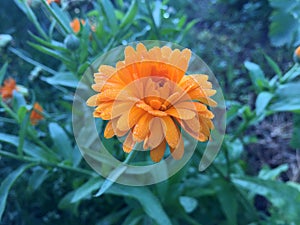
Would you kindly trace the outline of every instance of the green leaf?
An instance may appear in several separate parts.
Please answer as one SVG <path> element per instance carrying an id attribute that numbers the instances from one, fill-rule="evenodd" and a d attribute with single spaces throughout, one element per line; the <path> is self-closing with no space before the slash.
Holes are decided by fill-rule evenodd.
<path id="1" fill-rule="evenodd" d="M 41 68 L 45 71 L 51 74 L 54 74 L 54 76 L 57 72 L 46 66 L 42 64 L 41 63 L 34 60 L 25 54 L 22 50 L 18 49 L 17 49 L 10 47 L 9 50 L 19 57 L 23 59 L 25 61 L 35 66 L 37 66 Z"/>
<path id="2" fill-rule="evenodd" d="M 29 186 L 31 192 L 31 190 L 33 191 L 37 190 L 40 186 L 45 180 L 48 176 L 48 170 L 44 169 L 40 167 L 36 167 L 38 168 L 33 168 L 35 169 L 31 175 L 28 182 L 28 188 Z"/>
<path id="3" fill-rule="evenodd" d="M 162 2 L 157 0 L 155 2 L 155 4 L 154 9 L 152 15 L 153 13 L 153 17 L 154 21 L 156 27 L 159 28 L 161 24 L 161 12 Z"/>
<path id="4" fill-rule="evenodd" d="M 41 79 L 54 86 L 63 86 L 67 87 L 76 88 L 78 84 L 78 80 L 74 75 L 73 73 L 67 72 L 57 72 L 54 76 L 50 77 L 45 77 L 41 78 Z"/>
<path id="5" fill-rule="evenodd" d="M 244 64 L 246 68 L 249 72 L 249 73 L 251 80 L 257 91 L 261 90 L 263 86 L 267 83 L 264 72 L 261 70 L 260 66 L 254 63 L 247 61 Z"/>
<path id="6" fill-rule="evenodd" d="M 133 0 L 126 14 L 123 18 L 120 25 L 120 29 L 121 29 L 130 24 L 133 22 L 138 10 L 138 2 L 137 0 Z"/>
<path id="7" fill-rule="evenodd" d="M 296 189 L 285 184 L 281 182 L 268 180 L 264 180 L 257 178 L 248 177 L 233 177 L 232 180 L 236 185 L 255 194 L 261 195 L 267 198 L 277 210 L 278 215 L 284 220 L 291 222 L 300 221 L 300 192 Z"/>
<path id="8" fill-rule="evenodd" d="M 138 209 L 136 209 L 131 212 L 130 213 L 126 218 L 124 222 L 123 221 L 122 225 L 137 225 L 142 223 L 140 222 L 143 218 L 143 216 L 140 210 Z"/>
<path id="9" fill-rule="evenodd" d="M 269 36 L 273 45 L 279 47 L 285 45 L 289 45 L 293 42 L 295 33 L 298 31 L 299 23 L 295 17 L 293 15 L 289 14 L 279 11 L 275 11 L 270 18 L 272 22 L 271 23 L 269 31 Z"/>
<path id="10" fill-rule="evenodd" d="M 19 112 L 17 111 L 22 107 L 26 107 L 26 101 L 23 95 L 17 91 L 14 90 L 13 93 L 13 105 L 14 111 L 15 111 Z M 18 121 L 21 122 L 23 121 Z"/>
<path id="11" fill-rule="evenodd" d="M 146 187 L 131 187 L 122 185 L 114 184 L 111 188 L 106 191 L 107 194 L 112 194 L 125 197 L 133 198 L 137 200 L 141 205 L 146 214 L 151 218 L 159 225 L 170 225 L 172 224 L 169 218 L 165 212 L 156 196 Z"/>
<path id="12" fill-rule="evenodd" d="M 32 164 L 30 165 L 23 165 L 11 173 L 1 182 L 0 191 L 0 221 L 1 221 L 4 210 L 5 210 L 6 202 L 8 194 L 9 191 L 16 180 L 24 171 L 34 165 L 32 165 Z"/>
<path id="13" fill-rule="evenodd" d="M 269 109 L 275 112 L 288 111 L 292 112 L 300 110 L 300 97 L 299 99 L 300 93 L 300 82 L 292 82 L 280 86 L 276 91 L 275 93 L 276 101 L 270 105 Z"/>
<path id="14" fill-rule="evenodd" d="M 92 192 L 100 188 L 100 187 L 103 183 L 103 180 L 98 177 L 94 177 L 96 178 L 92 178 L 87 182 L 83 184 L 83 185 L 76 189 L 71 199 L 71 203 L 79 202 L 80 201 L 85 198 L 86 198 L 92 194 Z"/>
<path id="15" fill-rule="evenodd" d="M 300 135 L 300 115 L 298 114 L 294 114 L 293 117 L 293 131 L 292 138 L 290 142 L 290 144 L 293 148 L 297 149 L 300 148 L 300 137 L 299 139 Z"/>
<path id="16" fill-rule="evenodd" d="M 3 48 L 7 46 L 12 40 L 12 36 L 7 34 L 0 34 L 0 48 Z"/>
<path id="17" fill-rule="evenodd" d="M 197 207 L 198 206 L 198 202 L 197 199 L 193 198 L 194 197 L 184 196 L 180 196 L 179 199 L 180 204 L 182 205 L 186 213 L 190 213 L 194 211 Z"/>
<path id="18" fill-rule="evenodd" d="M 8 65 L 8 62 L 5 62 L 3 66 L 1 67 L 0 72 L 0 85 L 1 85 L 4 79 L 4 77 L 6 73 Z"/>
<path id="19" fill-rule="evenodd" d="M 282 80 L 281 78 L 282 82 L 287 82 L 291 81 L 295 79 L 299 76 L 300 76 L 300 68 L 299 64 L 295 64 L 282 78 Z"/>
<path id="20" fill-rule="evenodd" d="M 24 143 L 23 147 L 23 151 L 30 156 L 38 160 L 44 161 L 57 162 L 57 156 L 52 152 L 48 152 L 41 148 L 28 141 L 25 140 Z M 19 138 L 18 136 L 10 135 L 11 134 L 0 133 L 0 141 L 2 141 L 13 145 L 17 147 L 18 146 Z"/>
<path id="21" fill-rule="evenodd" d="M 96 194 L 95 196 L 98 197 L 105 193 L 114 183 L 126 170 L 128 168 L 124 165 L 122 165 L 118 167 L 111 172 L 103 184 L 100 189 Z"/>
<path id="22" fill-rule="evenodd" d="M 64 55 L 60 52 L 37 44 L 30 42 L 28 42 L 29 45 L 34 48 L 43 53 L 47 55 L 49 55 L 61 61 L 68 66 L 72 65 L 75 62 L 73 62 L 69 59 L 70 57 L 66 55 Z"/>
<path id="23" fill-rule="evenodd" d="M 273 93 L 267 92 L 261 92 L 258 96 L 255 103 L 256 110 L 256 114 L 257 116 L 262 114 L 265 110 L 272 99 L 274 95 Z"/>
<path id="24" fill-rule="evenodd" d="M 237 212 L 238 208 L 236 192 L 233 186 L 229 183 L 224 181 L 219 181 L 221 182 L 220 185 L 217 186 L 218 188 L 217 196 L 219 201 L 221 205 L 222 210 L 227 218 L 228 224 L 233 225 L 237 225 Z"/>
<path id="25" fill-rule="evenodd" d="M 55 146 L 59 154 L 59 155 L 63 157 L 63 159 L 68 160 L 71 162 L 72 162 L 73 147 L 72 148 L 71 142 L 69 138 L 65 132 L 62 127 L 61 127 L 56 123 L 50 123 L 48 127 L 49 129 L 50 135 Z"/>
<path id="26" fill-rule="evenodd" d="M 266 54 L 264 54 L 265 57 L 268 63 L 275 73 L 280 77 L 282 77 L 282 72 L 278 64 L 270 57 Z"/>
<path id="27" fill-rule="evenodd" d="M 115 34 L 118 30 L 119 29 L 118 26 L 116 16 L 114 11 L 114 7 L 111 2 L 110 0 L 99 0 L 99 1 L 101 5 L 106 18 L 109 24 L 113 34 Z"/>
<path id="28" fill-rule="evenodd" d="M 64 44 L 53 40 L 47 41 L 49 40 L 44 40 L 41 38 L 37 36 L 30 32 L 29 31 L 30 36 L 36 40 L 36 41 L 45 46 L 51 48 L 55 50 L 62 51 L 68 53 L 68 49 L 66 49 Z"/>
<path id="29" fill-rule="evenodd" d="M 79 203 L 81 202 L 71 203 L 72 197 L 73 199 L 74 192 L 70 192 L 62 198 L 59 203 L 58 206 L 59 209 L 68 210 L 73 213 L 73 214 L 78 215 L 78 211 Z"/>
<path id="30" fill-rule="evenodd" d="M 260 171 L 258 175 L 259 178 L 266 180 L 276 180 L 278 176 L 282 173 L 287 171 L 289 167 L 287 164 L 283 164 L 273 169 L 271 169 L 267 166 L 264 166 Z"/>
<path id="31" fill-rule="evenodd" d="M 298 0 L 284 0 L 286 1 L 278 0 L 269 0 L 269 2 L 272 7 L 284 12 L 290 12 L 298 3 L 299 5 Z"/>

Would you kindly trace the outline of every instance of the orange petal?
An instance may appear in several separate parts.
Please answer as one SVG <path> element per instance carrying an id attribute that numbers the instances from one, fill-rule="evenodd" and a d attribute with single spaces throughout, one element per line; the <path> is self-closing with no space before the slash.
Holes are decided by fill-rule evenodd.
<path id="1" fill-rule="evenodd" d="M 172 49 L 170 47 L 166 46 L 165 46 L 161 48 L 162 56 L 163 57 L 168 59 L 170 56 L 172 52 Z"/>
<path id="2" fill-rule="evenodd" d="M 148 113 L 156 117 L 161 117 L 169 115 L 166 113 L 166 112 L 158 110 L 149 110 Z"/>
<path id="3" fill-rule="evenodd" d="M 130 153 L 134 147 L 135 143 L 136 143 L 133 139 L 132 133 L 130 131 L 129 133 L 125 140 L 123 144 L 123 151 L 127 153 Z"/>
<path id="4" fill-rule="evenodd" d="M 158 162 L 163 158 L 166 147 L 166 142 L 164 139 L 157 147 L 152 149 L 151 151 L 150 149 L 150 155 L 151 159 L 155 162 Z"/>
<path id="5" fill-rule="evenodd" d="M 151 148 L 155 148 L 156 147 L 165 139 L 163 129 L 162 122 L 160 118 L 154 117 L 150 122 L 150 134 L 147 141 L 147 145 Z"/>
<path id="6" fill-rule="evenodd" d="M 209 110 L 205 110 L 205 111 L 198 112 L 198 114 L 201 118 L 202 117 L 209 119 L 213 119 L 214 118 L 214 114 L 210 111 Z"/>
<path id="7" fill-rule="evenodd" d="M 166 111 L 165 112 L 169 115 L 174 117 L 184 119 L 182 120 L 187 120 L 191 119 L 196 116 L 195 112 L 192 111 L 188 109 L 178 108 L 172 107 Z"/>
<path id="8" fill-rule="evenodd" d="M 116 71 L 116 69 L 114 67 L 106 65 L 101 65 L 98 70 L 98 72 L 100 72 L 108 76 L 109 77 L 115 73 Z"/>
<path id="9" fill-rule="evenodd" d="M 133 138 L 134 140 L 139 142 L 144 140 L 149 133 L 149 126 L 150 122 L 153 117 L 153 116 L 148 113 L 144 113 L 141 118 L 140 118 L 135 126 L 134 125 L 133 132 Z"/>
<path id="10" fill-rule="evenodd" d="M 167 117 L 162 117 L 163 123 L 163 128 L 166 140 L 168 142 L 169 146 L 175 148 L 177 145 L 179 138 L 179 133 L 176 125 L 173 120 L 170 116 L 165 116 Z"/>
<path id="11" fill-rule="evenodd" d="M 106 126 L 106 127 L 104 131 L 104 137 L 108 139 L 114 136 L 115 135 L 114 130 L 112 125 L 112 121 L 109 121 Z"/>
<path id="12" fill-rule="evenodd" d="M 207 106 L 199 102 L 185 101 L 186 102 L 181 102 L 176 104 L 175 107 L 177 108 L 181 108 L 188 109 L 199 112 L 199 111 L 203 111 L 207 110 Z"/>
<path id="13" fill-rule="evenodd" d="M 184 153 L 184 142 L 182 138 L 182 135 L 180 135 L 180 139 L 177 146 L 175 147 L 177 148 L 174 148 L 170 147 L 170 149 L 172 156 L 175 160 L 180 160 L 182 157 Z"/>
<path id="14" fill-rule="evenodd" d="M 126 131 L 133 127 L 145 112 L 145 111 L 136 107 L 134 107 L 130 110 L 129 114 L 128 112 L 123 114 L 118 120 L 117 124 L 117 128 L 122 131 Z"/>
<path id="15" fill-rule="evenodd" d="M 88 106 L 96 106 L 100 103 L 97 101 L 98 95 L 99 94 L 95 95 L 94 95 L 89 98 L 86 103 Z"/>

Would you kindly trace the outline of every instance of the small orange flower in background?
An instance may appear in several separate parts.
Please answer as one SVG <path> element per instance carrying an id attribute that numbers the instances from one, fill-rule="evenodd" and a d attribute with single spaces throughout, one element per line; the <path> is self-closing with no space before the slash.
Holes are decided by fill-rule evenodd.
<path id="1" fill-rule="evenodd" d="M 85 25 L 85 20 L 81 19 L 80 21 L 78 18 L 73 19 L 70 23 L 70 25 L 72 29 L 75 33 L 78 33 L 79 32 L 81 28 L 81 24 L 84 25 Z"/>
<path id="2" fill-rule="evenodd" d="M 294 60 L 296 63 L 300 63 L 300 46 L 298 46 L 294 52 Z"/>
<path id="3" fill-rule="evenodd" d="M 42 114 L 43 110 L 42 106 L 38 103 L 36 102 L 33 107 L 33 111 L 32 109 L 30 116 L 30 121 L 32 125 L 36 125 L 38 122 L 44 118 Z"/>
<path id="4" fill-rule="evenodd" d="M 4 81 L 4 85 L 1 87 L 0 88 L 0 93 L 3 99 L 6 100 L 10 98 L 12 98 L 13 94 L 13 91 L 16 90 L 17 90 L 16 82 L 13 78 L 9 78 Z"/>
<path id="5" fill-rule="evenodd" d="M 105 138 L 110 138 L 115 135 L 119 137 L 126 136 L 123 146 L 124 152 L 128 153 L 132 150 L 136 143 L 143 142 L 143 150 L 150 149 L 150 153 L 151 159 L 155 162 L 159 162 L 163 157 L 168 144 L 172 155 L 174 159 L 181 159 L 184 153 L 184 144 L 181 132 L 180 127 L 197 140 L 203 142 L 207 141 L 214 126 L 212 121 L 214 114 L 209 110 L 208 106 L 217 106 L 216 102 L 209 97 L 217 92 L 212 89 L 212 85 L 208 80 L 208 76 L 200 74 L 185 75 L 191 56 L 191 52 L 188 48 L 181 51 L 177 49 L 173 50 L 166 46 L 161 48 L 157 47 L 147 50 L 145 46 L 141 43 L 137 45 L 136 50 L 130 46 L 125 48 L 125 60 L 117 62 L 116 67 L 101 65 L 98 70 L 99 72 L 94 74 L 94 79 L 95 83 L 91 86 L 98 93 L 87 100 L 87 105 L 96 107 L 93 113 L 94 117 L 109 121 L 105 129 L 104 134 Z"/>
<path id="6" fill-rule="evenodd" d="M 47 0 L 47 3 L 50 4 L 53 2 L 57 2 L 55 3 L 59 4 L 62 2 L 60 0 Z"/>

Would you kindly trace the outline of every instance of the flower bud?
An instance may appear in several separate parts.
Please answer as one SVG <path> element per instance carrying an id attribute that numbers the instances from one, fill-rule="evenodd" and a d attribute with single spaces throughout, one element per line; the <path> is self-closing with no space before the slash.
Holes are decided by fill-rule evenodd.
<path id="1" fill-rule="evenodd" d="M 293 58 L 295 62 L 296 63 L 300 63 L 300 46 L 298 46 L 294 52 Z"/>
<path id="2" fill-rule="evenodd" d="M 67 36 L 64 41 L 64 45 L 65 43 L 66 48 L 72 51 L 73 51 L 77 50 L 80 44 L 80 42 L 79 38 L 77 38 L 74 34 L 71 34 L 67 35 Z"/>

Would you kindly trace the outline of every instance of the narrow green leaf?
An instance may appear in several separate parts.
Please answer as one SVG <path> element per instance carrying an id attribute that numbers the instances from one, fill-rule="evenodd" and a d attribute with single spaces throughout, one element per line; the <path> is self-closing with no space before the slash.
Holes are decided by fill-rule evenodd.
<path id="1" fill-rule="evenodd" d="M 55 146 L 57 150 L 59 155 L 63 157 L 63 159 L 68 160 L 72 163 L 72 159 L 73 147 L 72 147 L 70 139 L 65 132 L 62 127 L 61 127 L 56 123 L 50 123 L 48 127 L 49 129 L 50 135 Z"/>
<path id="2" fill-rule="evenodd" d="M 256 115 L 261 115 L 264 111 L 272 99 L 274 95 L 275 94 L 273 94 L 269 92 L 261 92 L 258 96 L 255 103 L 256 107 Z"/>
<path id="3" fill-rule="evenodd" d="M 153 11 L 153 17 L 155 24 L 156 27 L 159 28 L 161 24 L 161 12 L 162 2 L 158 0 L 156 0 L 155 3 Z"/>
<path id="4" fill-rule="evenodd" d="M 129 215 L 127 216 L 125 220 L 122 224 L 123 225 L 137 225 L 142 223 L 140 222 L 143 218 L 143 216 L 141 212 L 142 211 L 138 209 L 134 209 L 136 210 L 131 211 Z"/>
<path id="5" fill-rule="evenodd" d="M 114 10 L 114 6 L 112 4 L 110 0 L 100 0 L 100 3 L 102 7 L 103 11 L 113 33 L 114 35 L 118 30 L 118 26 L 117 21 Z"/>
<path id="6" fill-rule="evenodd" d="M 18 155 L 23 155 L 23 148 L 25 140 L 25 137 L 27 129 L 29 122 L 29 113 L 26 113 L 26 111 L 27 111 L 25 106 L 23 106 L 23 107 L 19 109 L 19 111 L 21 110 L 23 115 L 24 115 L 22 120 L 20 120 L 19 140 L 19 143 L 17 149 Z M 18 115 L 22 114 L 18 112 Z"/>
<path id="7" fill-rule="evenodd" d="M 120 25 L 120 29 L 124 28 L 127 25 L 131 24 L 133 22 L 138 10 L 138 2 L 137 0 L 133 0 L 127 12 L 123 18 Z"/>
<path id="8" fill-rule="evenodd" d="M 159 225 L 170 225 L 172 224 L 169 218 L 165 212 L 156 196 L 147 188 L 145 187 L 132 187 L 121 185 L 116 184 L 106 191 L 107 194 L 112 194 L 120 196 L 133 198 L 137 200 L 141 205 L 146 214 L 151 218 Z"/>
<path id="9" fill-rule="evenodd" d="M 264 54 L 265 57 L 268 63 L 275 73 L 280 77 L 282 77 L 282 72 L 278 64 L 270 57 L 266 54 Z"/>
<path id="10" fill-rule="evenodd" d="M 127 167 L 124 165 L 122 165 L 118 167 L 111 172 L 103 184 L 100 189 L 95 195 L 95 197 L 98 197 L 105 193 L 114 183 L 126 170 Z"/>
<path id="11" fill-rule="evenodd" d="M 41 38 L 37 36 L 30 32 L 29 31 L 30 36 L 35 40 L 41 44 L 47 47 L 51 48 L 55 50 L 63 51 L 67 53 L 70 52 L 65 48 L 64 44 L 53 40 L 50 41 L 44 40 Z"/>
<path id="12" fill-rule="evenodd" d="M 249 73 L 251 80 L 257 91 L 261 90 L 264 85 L 266 85 L 267 81 L 266 81 L 264 72 L 262 70 L 259 65 L 256 64 L 248 61 L 247 60 L 244 64 L 246 68 L 249 72 Z"/>
<path id="13" fill-rule="evenodd" d="M 96 178 L 92 178 L 81 186 L 75 190 L 75 191 L 71 199 L 71 203 L 79 202 L 80 201 L 85 198 L 86 198 L 92 194 L 92 192 L 100 188 L 100 187 L 103 183 L 103 180 L 98 177 L 94 177 Z"/>
<path id="14" fill-rule="evenodd" d="M 51 85 L 55 86 L 60 85 L 58 86 L 63 86 L 67 87 L 76 88 L 78 84 L 78 80 L 74 75 L 73 73 L 65 72 L 57 72 L 54 76 L 50 77 L 42 77 L 41 79 L 45 81 Z"/>
<path id="15" fill-rule="evenodd" d="M 28 56 L 23 52 L 21 50 L 10 47 L 9 46 L 9 50 L 19 57 L 26 61 L 27 62 L 35 66 L 37 66 L 41 68 L 45 71 L 51 74 L 54 74 L 54 76 L 57 72 L 50 68 L 42 64 L 41 63 L 34 60 Z"/>
<path id="16" fill-rule="evenodd" d="M 3 66 L 1 67 L 0 72 L 0 85 L 1 85 L 4 79 L 4 77 L 6 73 L 8 65 L 8 62 L 5 62 Z"/>
<path id="17" fill-rule="evenodd" d="M 67 12 L 62 12 L 60 8 L 55 4 L 51 5 L 51 6 L 44 0 L 42 0 L 42 2 L 44 6 L 53 17 L 55 20 L 60 26 L 61 27 L 64 34 L 64 35 L 72 33 L 72 30 L 70 26 L 69 25 L 70 20 L 68 16 L 67 18 Z"/>
<path id="18" fill-rule="evenodd" d="M 73 64 L 72 62 L 67 55 L 63 55 L 63 54 L 59 52 L 48 48 L 37 44 L 31 43 L 33 42 L 28 42 L 29 45 L 34 48 L 41 52 L 51 56 L 61 61 L 68 66 L 72 65 Z"/>
<path id="19" fill-rule="evenodd" d="M 4 210 L 5 210 L 6 202 L 8 194 L 9 191 L 16 180 L 24 171 L 32 166 L 32 164 L 30 165 L 23 165 L 21 166 L 13 172 L 8 175 L 1 183 L 0 190 L 0 221 L 1 221 Z"/>
<path id="20" fill-rule="evenodd" d="M 46 179 L 48 176 L 48 170 L 45 169 L 40 167 L 36 167 L 38 168 L 33 168 L 35 169 L 31 175 L 28 182 L 28 186 L 31 192 L 37 190 Z"/>
<path id="21" fill-rule="evenodd" d="M 50 152 L 47 152 L 39 147 L 30 142 L 25 140 L 24 142 L 23 151 L 30 156 L 38 160 L 44 161 L 48 161 L 57 162 L 57 157 L 54 153 Z M 0 133 L 0 141 L 2 141 L 11 144 L 16 147 L 18 146 L 19 138 L 18 136 L 10 135 L 11 134 Z"/>

